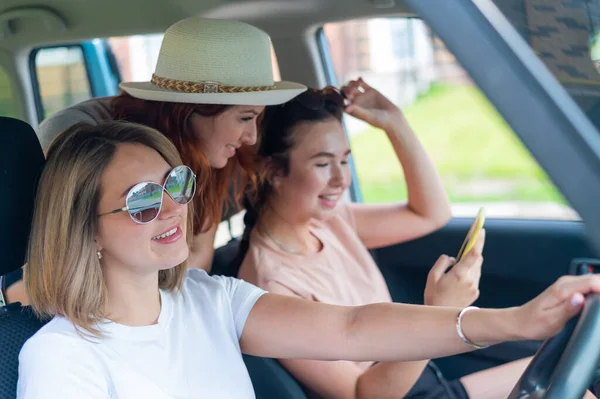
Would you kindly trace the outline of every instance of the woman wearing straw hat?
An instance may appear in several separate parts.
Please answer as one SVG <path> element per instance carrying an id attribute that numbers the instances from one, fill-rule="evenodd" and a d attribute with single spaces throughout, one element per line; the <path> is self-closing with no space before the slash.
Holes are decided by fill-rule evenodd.
<path id="1" fill-rule="evenodd" d="M 43 148 L 47 148 L 58 134 L 78 122 L 86 121 L 96 124 L 103 121 L 123 119 L 139 123 L 156 129 L 166 135 L 177 147 L 185 164 L 190 166 L 198 176 L 198 195 L 194 205 L 195 211 L 194 238 L 189 264 L 193 267 L 209 270 L 212 259 L 214 238 L 225 204 L 232 205 L 228 198 L 238 200 L 249 182 L 255 181 L 250 148 L 257 140 L 257 120 L 266 106 L 284 103 L 304 91 L 306 87 L 295 82 L 273 82 L 270 38 L 265 32 L 251 25 L 237 21 L 208 19 L 196 16 L 176 22 L 165 33 L 154 74 L 150 82 L 124 82 L 119 87 L 124 91 L 118 96 L 89 100 L 56 113 L 41 123 L 38 134 Z"/>

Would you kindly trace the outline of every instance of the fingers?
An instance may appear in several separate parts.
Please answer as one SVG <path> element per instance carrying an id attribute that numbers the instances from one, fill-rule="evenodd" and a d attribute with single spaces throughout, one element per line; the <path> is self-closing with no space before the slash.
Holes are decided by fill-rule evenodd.
<path id="1" fill-rule="evenodd" d="M 483 258 L 482 254 L 485 241 L 485 229 L 482 229 L 479 233 L 475 244 L 471 251 L 467 255 L 463 256 L 461 261 L 457 263 L 456 267 L 453 270 L 458 273 L 472 274 L 473 273 L 480 276 L 481 272 L 481 267 L 483 262 Z M 479 280 L 479 277 L 476 278 Z"/>
<path id="2" fill-rule="evenodd" d="M 361 76 L 360 78 L 359 76 L 358 81 L 358 82 L 360 85 L 364 90 L 365 91 L 367 91 L 371 89 L 371 86 L 366 83 Z"/>
<path id="3" fill-rule="evenodd" d="M 583 307 L 586 294 L 596 293 L 600 293 L 600 275 L 587 275 L 583 276 L 564 276 L 560 278 L 550 287 L 524 307 L 527 318 L 535 322 L 531 327 L 535 328 L 538 332 L 534 334 L 536 337 L 543 338 L 554 335 L 563 328 L 566 322 L 580 312 Z"/>
<path id="4" fill-rule="evenodd" d="M 578 293 L 576 293 L 570 298 L 569 303 L 569 308 L 575 310 L 579 310 L 583 304 L 585 300 L 585 298 L 582 294 Z"/>
<path id="5" fill-rule="evenodd" d="M 360 90 L 360 86 L 355 81 L 351 81 L 348 85 L 344 87 L 343 92 L 347 99 L 351 102 L 358 96 L 364 92 Z"/>
<path id="6" fill-rule="evenodd" d="M 451 272 L 464 276 L 474 275 L 475 277 L 481 274 L 481 269 L 484 259 L 480 252 L 482 248 L 478 250 L 474 247 L 466 256 L 464 256 L 460 262 L 458 262 Z"/>
<path id="7" fill-rule="evenodd" d="M 483 229 L 479 232 L 478 237 L 476 242 L 471 252 L 474 252 L 480 255 L 482 254 L 485 243 L 486 233 L 485 229 Z"/>
<path id="8" fill-rule="evenodd" d="M 345 111 L 350 115 L 356 118 L 363 120 L 368 117 L 368 113 L 361 107 L 355 104 L 351 104 L 346 107 Z"/>
<path id="9" fill-rule="evenodd" d="M 475 267 L 471 269 L 472 277 L 477 286 L 478 288 L 481 277 L 482 271 L 482 267 L 483 259 L 484 258 L 480 257 L 481 261 L 479 267 Z"/>
<path id="10" fill-rule="evenodd" d="M 557 318 L 560 320 L 563 319 L 563 324 L 570 319 L 578 314 L 582 309 L 585 300 L 584 296 L 580 293 L 575 293 L 568 298 L 568 299 L 564 301 L 558 306 L 549 312 L 553 314 L 559 313 Z"/>
<path id="11" fill-rule="evenodd" d="M 352 102 L 355 98 L 361 94 L 363 94 L 372 88 L 367 84 L 366 84 L 362 78 L 360 78 L 356 80 L 349 81 L 347 85 L 342 88 L 342 91 L 348 100 Z"/>
<path id="12" fill-rule="evenodd" d="M 475 243 L 469 252 L 469 254 L 474 253 L 481 255 L 483 251 L 483 247 L 485 243 L 485 229 L 481 229 L 475 240 Z M 467 256 L 466 255 L 463 250 L 465 250 L 466 245 L 466 240 L 461 247 L 459 254 L 459 258 L 462 259 Z M 469 238 L 468 241 L 472 241 L 470 239 L 472 232 L 470 228 L 468 235 Z M 462 256 L 461 254 L 462 251 Z"/>
<path id="13" fill-rule="evenodd" d="M 564 328 L 565 324 L 582 310 L 584 302 L 584 296 L 580 293 L 575 293 L 566 300 L 560 302 L 553 307 L 549 308 L 542 308 L 535 311 L 537 317 L 535 317 L 535 328 L 540 330 L 535 339 L 543 339 L 554 335 Z"/>
<path id="14" fill-rule="evenodd" d="M 560 278 L 537 298 L 541 306 L 541 311 L 559 312 L 563 312 L 565 307 L 572 310 L 576 314 L 581 308 L 582 299 L 588 294 L 593 293 L 600 293 L 600 276 L 596 275 L 587 275 L 583 276 L 564 276 Z"/>
<path id="15" fill-rule="evenodd" d="M 562 284 L 561 288 L 566 297 L 566 298 L 570 298 L 573 294 L 578 293 L 585 295 L 592 293 L 600 293 L 600 275 L 587 275 L 583 276 L 565 276 L 560 279 Z"/>
<path id="16" fill-rule="evenodd" d="M 346 107 L 345 112 L 354 117 L 370 124 L 374 126 L 380 126 L 381 123 L 386 121 L 378 120 L 376 115 L 373 113 L 368 111 L 364 108 L 355 104 L 351 104 Z"/>
<path id="17" fill-rule="evenodd" d="M 440 279 L 444 274 L 450 266 L 454 265 L 455 259 L 446 255 L 441 255 L 431 269 L 428 275 L 428 283 L 434 283 L 440 280 Z"/>
<path id="18" fill-rule="evenodd" d="M 573 299 L 574 294 L 579 294 L 582 296 L 592 293 L 600 293 L 600 275 L 586 275 L 584 276 L 563 276 L 556 281 L 550 289 L 551 289 L 557 303 L 567 302 Z"/>

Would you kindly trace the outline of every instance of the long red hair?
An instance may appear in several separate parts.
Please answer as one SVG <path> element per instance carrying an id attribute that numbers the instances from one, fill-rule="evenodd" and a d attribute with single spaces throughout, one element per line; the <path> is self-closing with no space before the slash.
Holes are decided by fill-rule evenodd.
<path id="1" fill-rule="evenodd" d="M 248 188 L 256 189 L 257 175 L 254 169 L 254 153 L 253 148 L 244 145 L 236 152 L 236 156 L 230 159 L 225 167 L 221 169 L 212 168 L 191 128 L 190 117 L 194 112 L 206 117 L 215 117 L 232 106 L 228 105 L 194 104 L 151 101 L 135 98 L 125 93 L 121 93 L 113 99 L 111 104 L 116 113 L 118 119 L 139 123 L 153 128 L 162 133 L 172 141 L 178 150 L 184 163 L 192 168 L 197 177 L 197 184 L 196 197 L 193 204 L 194 208 L 194 234 L 205 231 L 215 224 L 220 222 L 224 211 L 231 206 L 239 208 L 241 198 Z M 257 120 L 258 125 L 262 115 Z M 233 193 L 229 191 L 231 185 Z"/>

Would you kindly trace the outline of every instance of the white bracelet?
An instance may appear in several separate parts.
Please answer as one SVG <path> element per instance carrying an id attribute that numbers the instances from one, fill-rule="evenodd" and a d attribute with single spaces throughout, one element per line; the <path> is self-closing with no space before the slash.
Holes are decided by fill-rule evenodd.
<path id="1" fill-rule="evenodd" d="M 483 349 L 489 347 L 489 345 L 478 345 L 474 343 L 465 336 L 462 329 L 462 316 L 469 311 L 479 309 L 478 307 L 472 306 L 468 306 L 463 309 L 459 314 L 457 318 L 456 327 L 457 332 L 462 341 L 469 346 L 475 349 Z"/>

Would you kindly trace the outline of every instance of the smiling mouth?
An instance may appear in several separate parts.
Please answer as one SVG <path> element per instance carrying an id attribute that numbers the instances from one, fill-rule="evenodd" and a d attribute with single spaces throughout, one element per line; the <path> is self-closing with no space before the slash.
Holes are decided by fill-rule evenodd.
<path id="1" fill-rule="evenodd" d="M 177 232 L 178 227 L 174 227 L 174 228 L 160 235 L 153 237 L 152 236 L 152 240 L 158 240 L 163 239 L 167 237 L 171 236 Z"/>
<path id="2" fill-rule="evenodd" d="M 341 195 L 322 195 L 318 197 L 326 200 L 329 201 L 335 201 L 339 200 L 340 196 Z"/>
<path id="3" fill-rule="evenodd" d="M 235 152 L 236 150 L 237 152 L 238 147 L 233 146 L 235 145 L 227 144 L 226 147 L 231 150 Z"/>

